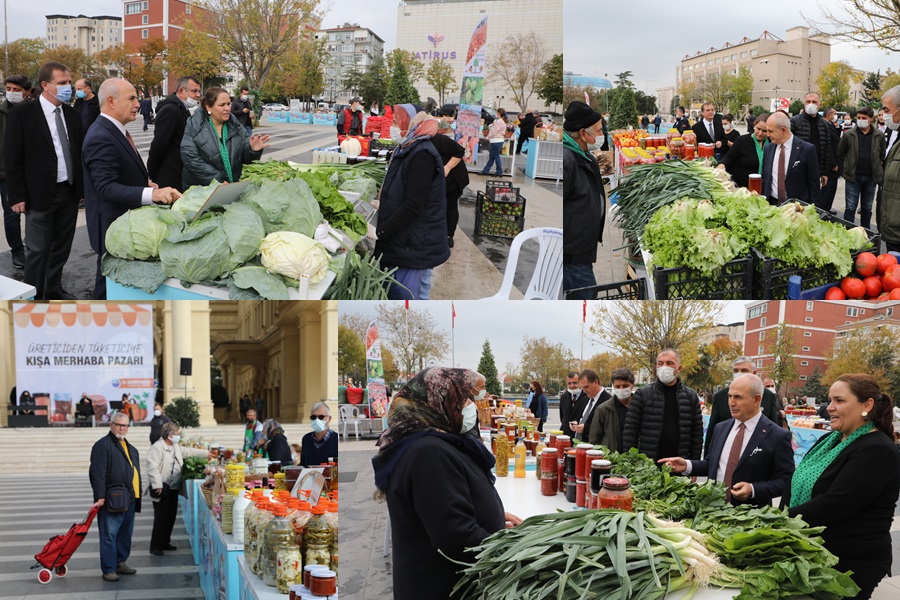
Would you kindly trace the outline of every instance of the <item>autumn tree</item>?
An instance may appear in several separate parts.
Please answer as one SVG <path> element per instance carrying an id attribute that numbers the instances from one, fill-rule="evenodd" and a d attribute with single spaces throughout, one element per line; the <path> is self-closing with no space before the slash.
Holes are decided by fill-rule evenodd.
<path id="1" fill-rule="evenodd" d="M 327 53 L 324 41 L 312 39 L 303 39 L 296 48 L 288 52 L 274 69 L 271 77 L 272 83 L 276 84 L 285 98 L 297 98 L 309 101 L 323 92 L 325 87 L 324 68 Z"/>
<path id="2" fill-rule="evenodd" d="M 524 378 L 537 380 L 547 389 L 551 383 L 558 383 L 564 380 L 566 373 L 571 369 L 575 359 L 569 349 L 560 342 L 551 342 L 546 337 L 535 338 L 525 335 L 523 339 L 523 344 L 520 350 L 520 372 Z"/>
<path id="3" fill-rule="evenodd" d="M 784 385 L 785 395 L 787 395 L 790 383 L 798 378 L 797 354 L 797 344 L 795 338 L 796 330 L 785 323 L 781 323 L 774 329 L 774 342 L 768 349 L 769 353 L 773 356 L 774 364 L 771 374 L 777 385 Z"/>
<path id="4" fill-rule="evenodd" d="M 843 60 L 831 62 L 823 68 L 816 81 L 820 93 L 823 106 L 845 106 L 849 101 L 849 95 L 851 83 L 859 81 L 860 77 L 848 62 Z"/>
<path id="5" fill-rule="evenodd" d="M 195 21 L 187 21 L 178 40 L 169 45 L 167 60 L 169 72 L 174 74 L 177 78 L 190 76 L 195 78 L 201 85 L 201 89 L 206 89 L 208 81 L 219 77 L 225 70 L 225 61 L 216 37 L 205 32 L 209 30 L 198 26 Z"/>
<path id="6" fill-rule="evenodd" d="M 338 369 L 341 376 L 350 376 L 357 380 L 365 376 L 366 370 L 365 345 L 363 340 L 349 327 L 339 324 L 338 329 Z"/>
<path id="7" fill-rule="evenodd" d="M 803 17 L 815 32 L 822 32 L 839 41 L 849 42 L 854 46 L 876 47 L 889 52 L 900 52 L 900 3 L 896 0 L 851 0 L 840 4 L 842 8 L 834 9 L 822 3 L 817 4 L 823 13 L 826 23 Z"/>
<path id="8" fill-rule="evenodd" d="M 548 105 L 562 104 L 563 100 L 563 54 L 555 54 L 542 66 L 542 72 L 535 90 L 538 97 L 542 99 Z"/>
<path id="9" fill-rule="evenodd" d="M 132 57 L 136 52 L 134 48 L 129 45 L 124 43 L 109 47 L 98 52 L 94 55 L 99 64 L 103 66 L 107 69 L 108 76 L 113 76 L 131 79 L 131 71 L 135 62 Z"/>
<path id="10" fill-rule="evenodd" d="M 498 378 L 498 374 L 494 356 L 488 339 L 484 341 L 482 352 L 477 371 L 485 377 L 485 386 L 488 394 L 501 395 L 501 385 Z"/>
<path id="11" fill-rule="evenodd" d="M 704 101 L 713 103 L 717 111 L 722 112 L 726 110 L 732 93 L 731 87 L 731 76 L 727 74 L 709 73 L 704 78 L 701 89 L 702 89 L 701 96 Z"/>
<path id="12" fill-rule="evenodd" d="M 739 69 L 736 75 L 729 75 L 729 82 L 731 89 L 731 96 L 729 102 L 729 111 L 737 118 L 739 114 L 743 114 L 747 108 L 749 108 L 752 102 L 753 80 L 752 72 L 746 65 L 742 65 Z"/>
<path id="13" fill-rule="evenodd" d="M 431 313 L 425 310 L 407 309 L 401 303 L 382 303 L 376 307 L 379 329 L 382 339 L 387 341 L 403 371 L 403 378 L 443 359 L 447 354 L 449 347 L 447 341 L 448 333 L 438 327 Z"/>
<path id="14" fill-rule="evenodd" d="M 865 373 L 874 377 L 881 387 L 897 400 L 900 395 L 900 334 L 887 327 L 873 328 L 869 327 L 850 332 L 844 338 L 836 338 L 826 372 L 823 378 L 825 384 L 830 385 L 841 375 L 849 373 Z"/>
<path id="15" fill-rule="evenodd" d="M 396 382 L 401 379 L 400 371 L 396 363 L 396 360 L 392 351 L 383 344 L 381 350 L 384 376 L 386 384 L 390 385 L 392 382 Z"/>
<path id="16" fill-rule="evenodd" d="M 687 111 L 689 109 L 693 101 L 699 97 L 699 85 L 695 80 L 689 81 L 682 80 L 678 89 L 677 92 L 681 100 L 681 104 L 685 105 Z"/>
<path id="17" fill-rule="evenodd" d="M 882 79 L 881 84 L 881 90 L 888 90 L 900 84 L 900 72 L 895 72 L 890 69 L 887 69 L 885 74 Z M 880 102 L 880 96 L 879 98 L 879 104 Z"/>
<path id="18" fill-rule="evenodd" d="M 439 97 L 439 103 L 443 106 L 445 99 L 445 94 L 457 90 L 456 77 L 453 68 L 450 63 L 442 58 L 437 58 L 431 62 L 426 73 L 425 78 L 426 82 L 434 88 Z"/>
<path id="19" fill-rule="evenodd" d="M 58 62 L 68 67 L 72 74 L 73 84 L 76 79 L 86 76 L 97 76 L 97 61 L 95 56 L 89 55 L 83 50 L 79 48 L 70 46 L 60 46 L 55 48 L 48 48 L 43 51 L 40 58 L 40 63 L 43 64 L 49 62 Z"/>
<path id="20" fill-rule="evenodd" d="M 715 324 L 722 314 L 723 308 L 720 303 L 712 301 L 683 300 L 678 302 L 666 301 L 612 301 L 596 303 L 592 311 L 593 323 L 589 330 L 595 338 L 630 360 L 635 367 L 644 367 L 655 373 L 657 356 L 662 349 L 671 348 L 680 353 L 683 370 L 690 374 L 697 362 L 701 339 Z"/>
<path id="21" fill-rule="evenodd" d="M 0 48 L 4 56 L 8 51 L 9 73 L 4 74 L 4 77 L 14 74 L 20 74 L 29 78 L 36 85 L 37 76 L 42 60 L 42 55 L 47 47 L 44 40 L 40 38 L 21 38 L 5 44 L 0 44 Z"/>
<path id="22" fill-rule="evenodd" d="M 372 319 L 364 315 L 358 313 L 346 312 L 340 312 L 338 321 L 339 325 L 345 326 L 352 330 L 359 338 L 363 342 L 366 338 L 367 330 Z"/>
<path id="23" fill-rule="evenodd" d="M 638 369 L 633 361 L 621 355 L 609 352 L 603 352 L 593 356 L 585 362 L 584 368 L 593 370 L 597 373 L 602 385 L 607 385 L 611 380 L 612 372 L 620 368 L 629 368 L 636 376 Z"/>
<path id="24" fill-rule="evenodd" d="M 491 65 L 487 75 L 490 82 L 502 82 L 513 94 L 512 99 L 522 112 L 526 111 L 529 107 L 530 100 L 540 83 L 543 67 L 547 60 L 545 45 L 543 40 L 536 32 L 532 31 L 526 34 L 521 32 L 507 38 L 490 56 Z"/>
<path id="25" fill-rule="evenodd" d="M 717 338 L 708 344 L 700 348 L 697 364 L 686 377 L 687 384 L 695 390 L 712 390 L 716 387 L 727 384 L 732 377 L 732 362 L 742 354 L 743 347 L 740 342 L 733 342 L 727 337 L 722 336 Z"/>

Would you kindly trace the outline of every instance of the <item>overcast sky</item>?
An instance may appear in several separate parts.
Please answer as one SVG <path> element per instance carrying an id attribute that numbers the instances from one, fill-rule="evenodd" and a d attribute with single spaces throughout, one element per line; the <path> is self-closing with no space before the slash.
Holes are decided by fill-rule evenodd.
<path id="1" fill-rule="evenodd" d="M 554 302 L 526 301 L 495 302 L 489 301 L 455 301 L 455 308 L 457 313 L 455 334 L 456 366 L 475 369 L 480 359 L 483 343 L 486 338 L 490 340 L 498 369 L 501 373 L 509 361 L 518 364 L 524 334 L 536 338 L 545 337 L 553 343 L 563 342 L 577 358 L 581 353 L 582 303 L 577 301 L 558 301 Z M 428 309 L 440 327 L 450 334 L 451 326 L 451 301 L 420 301 L 410 303 L 411 309 Z M 377 317 L 376 302 L 342 302 L 339 307 L 339 313 L 358 313 L 373 319 Z M 725 302 L 724 323 L 744 322 L 744 301 Z M 585 359 L 606 349 L 598 343 L 592 342 L 586 327 L 584 350 Z M 587 326 L 591 324 L 591 302 L 589 302 Z M 445 364 L 451 364 L 451 357 L 447 355 Z"/>
<path id="2" fill-rule="evenodd" d="M 564 0 L 564 69 L 578 75 L 614 78 L 614 74 L 629 70 L 634 73 L 632 81 L 637 88 L 654 94 L 656 88 L 675 85 L 675 69 L 685 55 L 707 50 L 711 47 L 720 48 L 727 42 L 735 44 L 745 36 L 754 40 L 767 30 L 782 39 L 786 38 L 785 30 L 806 24 L 802 16 L 818 21 L 823 21 L 819 4 L 834 7 L 849 4 L 838 0 L 756 0 L 746 3 L 685 4 L 641 1 L 637 2 L 608 2 L 598 3 L 594 0 Z M 876 49 L 859 49 L 844 43 L 832 43 L 831 61 L 846 60 L 857 69 L 885 72 L 888 67 L 897 70 L 896 54 L 893 58 Z"/>

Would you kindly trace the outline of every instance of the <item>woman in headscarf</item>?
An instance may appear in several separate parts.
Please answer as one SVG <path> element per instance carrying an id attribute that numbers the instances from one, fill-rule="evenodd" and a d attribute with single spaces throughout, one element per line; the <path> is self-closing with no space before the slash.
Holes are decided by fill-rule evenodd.
<path id="1" fill-rule="evenodd" d="M 446 261 L 450 255 L 447 234 L 445 180 L 442 160 L 431 139 L 437 132 L 438 121 L 408 104 L 394 106 L 394 124 L 391 137 L 400 142 L 393 154 L 381 191 L 376 236 L 375 255 L 381 257 L 381 266 L 386 269 L 397 268 L 394 276 L 398 283 L 392 285 L 388 294 L 390 299 L 421 299 L 421 283 L 430 279 L 427 272 Z"/>
<path id="2" fill-rule="evenodd" d="M 263 433 L 265 440 L 263 444 L 266 450 L 269 461 L 279 461 L 283 467 L 293 464 L 291 453 L 291 448 L 287 440 L 283 429 L 279 423 L 273 419 L 268 419 L 263 426 Z"/>
<path id="3" fill-rule="evenodd" d="M 395 600 L 446 600 L 460 577 L 460 566 L 450 561 L 472 561 L 472 556 L 464 553 L 465 548 L 479 545 L 489 535 L 521 521 L 505 512 L 494 486 L 494 458 L 479 439 L 466 434 L 477 422 L 477 411 L 473 401 L 485 396 L 485 377 L 471 370 L 434 367 L 420 372 L 394 396 L 388 418 L 388 425 L 379 442 L 380 450 L 373 459 L 377 499 L 387 499 L 393 539 L 393 588 Z"/>
<path id="4" fill-rule="evenodd" d="M 828 412 L 831 419 L 832 433 L 820 438 L 798 465 L 783 499 L 791 517 L 799 516 L 812 527 L 825 527 L 822 537 L 826 548 L 838 557 L 839 561 L 835 568 L 842 572 L 853 570 L 852 579 L 862 589 L 855 599 L 868 599 L 881 580 L 891 572 L 892 558 L 891 527 L 900 490 L 900 456 L 893 442 L 893 402 L 889 395 L 883 392 L 874 378 L 865 374 L 847 374 L 839 377 L 830 388 Z"/>

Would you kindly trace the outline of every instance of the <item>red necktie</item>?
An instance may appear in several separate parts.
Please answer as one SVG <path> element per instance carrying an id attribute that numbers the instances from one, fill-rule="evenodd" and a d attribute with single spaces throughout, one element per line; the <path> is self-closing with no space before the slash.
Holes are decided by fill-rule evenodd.
<path id="1" fill-rule="evenodd" d="M 723 482 L 727 490 L 728 497 L 730 498 L 730 491 L 733 475 L 740 457 L 743 443 L 745 424 L 741 422 L 738 427 L 738 432 L 734 439 L 727 462 Z"/>
<path id="2" fill-rule="evenodd" d="M 126 130 L 125 134 L 128 141 L 131 146 L 134 150 L 136 154 L 140 157 L 140 154 L 137 149 L 134 141 L 133 138 L 127 130 Z"/>
<path id="3" fill-rule="evenodd" d="M 786 169 L 785 148 L 784 144 L 780 144 L 779 159 L 777 175 L 777 183 L 778 189 L 777 191 L 779 204 L 787 200 L 786 187 Z"/>

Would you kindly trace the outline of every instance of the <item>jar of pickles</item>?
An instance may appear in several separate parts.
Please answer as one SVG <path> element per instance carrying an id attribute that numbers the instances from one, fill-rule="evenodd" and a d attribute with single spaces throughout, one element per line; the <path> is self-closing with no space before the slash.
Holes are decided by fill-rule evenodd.
<path id="1" fill-rule="evenodd" d="M 264 500 L 261 495 L 255 495 L 251 498 L 251 502 L 245 510 L 244 535 L 244 550 L 245 558 L 248 564 L 248 568 L 252 569 L 251 564 L 252 530 L 256 522 L 256 515 L 260 510 L 259 506 Z"/>
<path id="2" fill-rule="evenodd" d="M 338 546 L 339 548 L 338 521 L 339 516 L 337 502 L 331 501 L 327 501 L 325 506 L 326 512 L 324 516 L 327 524 L 331 529 L 333 534 L 333 542 L 331 546 L 331 551 L 330 562 L 331 570 L 337 573 L 338 569 Z"/>
<path id="3" fill-rule="evenodd" d="M 241 488 L 229 488 L 222 502 L 221 524 L 223 533 L 229 534 L 233 533 L 233 507 L 236 499 L 244 490 Z"/>
<path id="4" fill-rule="evenodd" d="M 251 531 L 251 558 L 253 562 L 251 569 L 257 576 L 263 577 L 265 566 L 265 560 L 263 552 L 265 541 L 265 533 L 268 525 L 274 517 L 273 511 L 275 507 L 270 503 L 262 504 L 259 512 L 256 516 L 256 525 Z M 250 559 L 247 564 L 250 565 Z"/>
<path id="5" fill-rule="evenodd" d="M 237 488 L 243 488 L 245 481 L 245 466 L 242 464 L 230 464 L 226 466 L 225 479 L 226 488 L 230 489 Z"/>
<path id="6" fill-rule="evenodd" d="M 334 542 L 333 532 L 324 518 L 326 511 L 323 506 L 316 505 L 311 508 L 312 515 L 304 531 L 304 566 L 317 564 L 326 566 L 330 566 L 331 552 L 331 547 Z"/>
<path id="7" fill-rule="evenodd" d="M 294 582 L 293 577 L 290 582 L 284 581 L 278 581 L 278 551 L 285 547 L 296 547 L 292 528 L 287 518 L 287 506 L 276 506 L 273 510 L 273 517 L 266 526 L 260 555 L 262 566 L 263 581 L 267 586 L 278 587 L 280 592 L 288 594 L 288 586 Z"/>
<path id="8" fill-rule="evenodd" d="M 286 490 L 285 485 L 285 473 L 279 472 L 274 475 L 275 485 L 275 490 Z"/>
<path id="9" fill-rule="evenodd" d="M 290 544 L 292 545 L 280 547 L 277 552 L 276 580 L 277 588 L 280 593 L 288 593 L 295 584 L 302 579 L 302 561 L 300 549 L 296 544 Z"/>
<path id="10" fill-rule="evenodd" d="M 509 445 L 507 435 L 498 435 L 496 446 L 496 465 L 495 469 L 497 477 L 504 477 L 508 476 L 509 466 Z"/>

